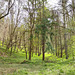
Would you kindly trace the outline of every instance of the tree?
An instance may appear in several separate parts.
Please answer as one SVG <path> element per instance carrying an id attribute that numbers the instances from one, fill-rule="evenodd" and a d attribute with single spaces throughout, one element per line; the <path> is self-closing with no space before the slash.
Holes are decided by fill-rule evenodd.
<path id="1" fill-rule="evenodd" d="M 1 19 L 7 16 L 9 13 L 10 10 L 13 6 L 15 1 L 16 1 L 14 0 L 14 2 L 12 4 L 10 4 L 11 0 L 8 0 L 8 10 L 7 10 L 7 13 L 5 15 L 4 12 L 1 14 L 2 16 L 0 16 L 0 19 Z M 4 15 L 3 14 L 4 14 Z"/>
<path id="2" fill-rule="evenodd" d="M 67 50 L 68 49 L 67 46 L 67 37 L 66 26 L 66 22 L 65 17 L 66 19 L 66 13 L 65 15 L 66 11 L 66 5 L 67 1 L 66 0 L 62 0 L 62 6 L 63 10 L 62 8 L 63 12 L 63 20 L 64 32 L 64 43 L 65 49 L 66 59 L 68 59 L 68 55 Z"/>

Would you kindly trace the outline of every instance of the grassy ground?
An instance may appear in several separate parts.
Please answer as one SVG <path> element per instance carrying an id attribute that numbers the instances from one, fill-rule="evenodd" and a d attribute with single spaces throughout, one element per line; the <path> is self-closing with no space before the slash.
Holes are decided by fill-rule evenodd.
<path id="1" fill-rule="evenodd" d="M 0 75 L 75 75 L 75 60 L 70 59 L 66 60 L 67 59 L 58 58 L 52 55 L 48 54 L 46 54 L 46 60 L 44 61 L 41 60 L 42 56 L 39 56 L 39 57 L 35 55 L 33 56 L 31 61 L 26 60 L 25 57 L 25 54 L 23 53 L 18 53 L 20 54 L 15 54 L 10 57 L 4 57 L 0 56 Z M 24 61 L 25 60 L 27 61 L 26 62 L 22 64 L 20 63 Z"/>

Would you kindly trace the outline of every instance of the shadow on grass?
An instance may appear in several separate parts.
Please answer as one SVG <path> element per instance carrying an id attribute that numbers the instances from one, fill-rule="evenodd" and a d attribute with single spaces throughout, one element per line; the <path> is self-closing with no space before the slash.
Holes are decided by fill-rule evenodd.
<path id="1" fill-rule="evenodd" d="M 64 61 L 56 63 L 62 65 L 71 64 L 75 64 L 75 60 L 71 59 L 67 59 Z"/>

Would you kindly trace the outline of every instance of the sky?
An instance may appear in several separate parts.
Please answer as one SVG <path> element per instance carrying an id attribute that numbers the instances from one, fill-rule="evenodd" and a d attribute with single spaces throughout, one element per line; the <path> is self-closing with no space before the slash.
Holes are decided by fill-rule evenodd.
<path id="1" fill-rule="evenodd" d="M 50 5 L 53 6 L 57 5 L 57 3 L 61 0 L 47 0 Z M 71 2 L 71 0 L 68 1 Z"/>
<path id="2" fill-rule="evenodd" d="M 48 1 L 48 5 L 49 4 L 52 6 L 58 5 L 57 4 L 59 0 L 46 0 Z"/>

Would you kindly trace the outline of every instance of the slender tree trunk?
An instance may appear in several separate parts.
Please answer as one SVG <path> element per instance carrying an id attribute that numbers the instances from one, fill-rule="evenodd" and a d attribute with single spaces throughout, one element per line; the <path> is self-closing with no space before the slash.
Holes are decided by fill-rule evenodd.
<path id="1" fill-rule="evenodd" d="M 11 47 L 10 56 L 12 55 L 12 38 L 10 42 Z"/>
<path id="2" fill-rule="evenodd" d="M 42 48 L 43 56 L 42 60 L 45 60 L 45 40 L 43 35 L 42 44 Z"/>
<path id="3" fill-rule="evenodd" d="M 61 34 L 60 25 L 59 28 L 59 35 L 60 43 L 61 55 L 60 57 L 62 58 L 63 54 L 62 49 L 62 43 Z"/>
<path id="4" fill-rule="evenodd" d="M 39 55 L 39 33 L 38 35 L 38 57 Z"/>
<path id="5" fill-rule="evenodd" d="M 68 59 L 67 46 L 67 37 L 66 29 L 66 25 L 65 21 L 66 23 L 65 18 L 65 11 L 66 7 L 65 4 L 65 0 L 62 0 L 63 13 L 63 20 L 64 32 L 64 45 L 65 49 L 66 59 Z"/>
<path id="6" fill-rule="evenodd" d="M 26 58 L 27 60 L 27 52 L 26 47 L 25 48 Z"/>
<path id="7" fill-rule="evenodd" d="M 42 49 L 43 55 L 42 59 L 44 62 L 45 58 L 45 33 L 43 33 L 42 36 Z M 43 1 L 43 19 L 44 17 L 44 0 Z M 43 30 L 46 28 L 42 27 Z"/>
<path id="8" fill-rule="evenodd" d="M 56 55 L 57 57 L 57 35 L 56 30 L 57 28 L 55 24 L 55 43 Z"/>
<path id="9" fill-rule="evenodd" d="M 32 39 L 33 37 L 32 30 L 31 28 L 30 37 L 30 45 L 29 56 L 29 60 L 31 60 L 31 56 L 32 46 Z"/>
<path id="10" fill-rule="evenodd" d="M 17 33 L 15 36 L 15 41 L 14 52 L 15 52 L 17 44 Z"/>
<path id="11" fill-rule="evenodd" d="M 60 51 L 59 53 L 60 50 L 59 48 L 60 44 L 59 35 L 58 36 L 58 58 L 59 56 Z"/>
<path id="12" fill-rule="evenodd" d="M 26 60 L 27 58 L 27 50 L 26 52 Z"/>

